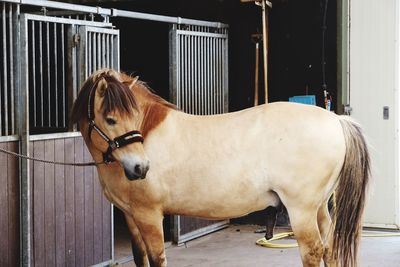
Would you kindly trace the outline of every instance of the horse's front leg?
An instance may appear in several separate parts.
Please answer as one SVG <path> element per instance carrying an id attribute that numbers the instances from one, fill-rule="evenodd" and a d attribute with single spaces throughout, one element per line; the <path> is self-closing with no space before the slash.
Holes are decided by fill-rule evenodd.
<path id="1" fill-rule="evenodd" d="M 135 209 L 134 218 L 137 225 L 140 231 L 143 240 L 145 244 L 147 249 L 147 253 L 149 261 L 151 267 L 166 267 L 167 263 L 164 245 L 163 224 L 163 213 L 154 209 L 144 209 L 146 210 Z"/>
<path id="2" fill-rule="evenodd" d="M 137 267 L 150 267 L 149 263 L 145 244 L 143 241 L 141 234 L 134 220 L 130 215 L 126 214 L 125 213 L 125 218 L 132 237 L 132 251 L 134 259 L 134 261 Z"/>

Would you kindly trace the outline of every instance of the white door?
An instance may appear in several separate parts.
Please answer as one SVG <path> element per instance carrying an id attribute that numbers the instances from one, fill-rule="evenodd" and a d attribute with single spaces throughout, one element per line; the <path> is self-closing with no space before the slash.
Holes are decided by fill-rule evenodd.
<path id="1" fill-rule="evenodd" d="M 361 124 L 370 143 L 370 150 L 372 155 L 373 177 L 371 184 L 370 196 L 363 225 L 388 228 L 399 228 L 399 198 L 400 194 L 399 187 L 399 175 L 398 171 L 399 161 L 398 153 L 399 149 L 398 134 L 398 108 L 399 98 L 398 89 L 399 65 L 398 54 L 399 49 L 398 36 L 399 27 L 398 14 L 399 5 L 397 0 L 386 0 L 382 1 L 370 0 L 350 0 L 349 63 L 349 79 L 351 115 Z"/>

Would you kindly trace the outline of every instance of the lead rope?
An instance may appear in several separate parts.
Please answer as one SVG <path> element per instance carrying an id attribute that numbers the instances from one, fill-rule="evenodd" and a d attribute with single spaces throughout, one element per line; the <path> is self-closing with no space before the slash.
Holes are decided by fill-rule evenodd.
<path id="1" fill-rule="evenodd" d="M 0 152 L 17 157 L 29 160 L 36 161 L 44 163 L 48 163 L 58 165 L 77 166 L 83 167 L 84 166 L 94 166 L 102 164 L 105 164 L 105 162 L 91 162 L 77 163 L 63 162 L 55 161 L 40 159 L 24 155 L 14 152 L 0 148 Z"/>

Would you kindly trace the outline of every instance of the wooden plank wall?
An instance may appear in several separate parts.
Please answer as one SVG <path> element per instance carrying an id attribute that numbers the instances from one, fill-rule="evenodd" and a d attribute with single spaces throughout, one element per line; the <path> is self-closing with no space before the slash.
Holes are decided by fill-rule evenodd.
<path id="1" fill-rule="evenodd" d="M 33 228 L 34 266 L 89 266 L 111 259 L 111 204 L 104 198 L 95 167 L 78 167 L 57 165 L 33 162 L 31 166 L 33 190 Z M 34 157 L 67 162 L 84 162 L 93 161 L 81 137 L 38 141 L 31 142 L 31 152 Z"/>
<path id="2" fill-rule="evenodd" d="M 18 163 L 18 159 L 12 156 L 8 156 L 4 153 L 0 153 L 0 266 L 19 266 L 19 182 Z M 18 152 L 18 142 L 0 142 L 0 148 L 16 152 Z"/>

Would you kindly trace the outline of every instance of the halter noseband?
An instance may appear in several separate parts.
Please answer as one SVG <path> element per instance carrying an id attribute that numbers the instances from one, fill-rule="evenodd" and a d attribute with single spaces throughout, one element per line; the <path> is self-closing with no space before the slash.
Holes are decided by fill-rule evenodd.
<path id="1" fill-rule="evenodd" d="M 112 140 L 95 124 L 94 117 L 94 95 L 98 84 L 101 79 L 106 77 L 100 75 L 96 80 L 93 85 L 90 91 L 88 102 L 88 112 L 89 130 L 88 135 L 91 140 L 91 134 L 93 129 L 108 143 L 108 147 L 106 152 L 102 152 L 103 157 L 103 161 L 107 164 L 111 163 L 116 160 L 112 157 L 112 152 L 117 149 L 136 142 L 140 142 L 143 143 L 144 139 L 140 131 L 133 130 L 115 138 Z"/>

